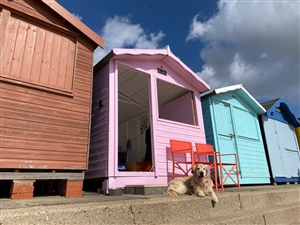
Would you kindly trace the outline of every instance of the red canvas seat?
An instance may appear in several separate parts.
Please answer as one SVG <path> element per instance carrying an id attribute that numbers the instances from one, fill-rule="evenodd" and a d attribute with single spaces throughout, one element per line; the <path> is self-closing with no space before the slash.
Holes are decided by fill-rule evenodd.
<path id="1" fill-rule="evenodd" d="M 184 176 L 187 176 L 188 174 L 191 170 L 194 165 L 194 159 L 192 143 L 190 142 L 183 141 L 177 140 L 170 140 L 170 147 L 172 155 L 172 164 L 173 168 L 172 173 L 172 179 L 174 179 L 175 175 L 175 169 L 178 169 L 183 172 Z"/>

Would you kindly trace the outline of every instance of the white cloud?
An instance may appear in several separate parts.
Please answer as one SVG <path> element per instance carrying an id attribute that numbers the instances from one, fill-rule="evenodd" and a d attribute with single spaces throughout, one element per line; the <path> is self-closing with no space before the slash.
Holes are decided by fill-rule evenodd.
<path id="1" fill-rule="evenodd" d="M 74 13 L 72 13 L 75 17 L 81 21 L 83 20 L 83 17 L 78 14 Z"/>
<path id="2" fill-rule="evenodd" d="M 153 49 L 158 48 L 160 42 L 165 35 L 161 30 L 157 33 L 151 33 L 147 34 L 141 26 L 140 24 L 132 24 L 128 17 L 115 16 L 114 18 L 108 18 L 103 28 L 100 33 L 100 35 L 105 41 L 105 45 L 104 49 L 97 48 L 94 53 L 94 65 L 100 60 L 113 48 L 120 48 L 124 47 L 133 48 L 151 48 Z"/>
<path id="3" fill-rule="evenodd" d="M 188 41 L 197 40 L 201 40 L 205 45 L 200 54 L 205 63 L 202 71 L 197 74 L 208 82 L 212 89 L 233 84 L 242 83 L 249 92 L 257 99 L 270 99 L 279 97 L 283 97 L 291 103 L 299 106 L 300 78 L 300 62 L 299 51 L 300 47 L 299 16 L 299 2 L 295 1 L 243 1 L 233 0 L 229 1 L 221 0 L 218 3 L 218 12 L 209 19 L 205 21 L 201 21 L 199 15 L 196 15 L 191 22 L 189 34 L 186 39 Z"/>

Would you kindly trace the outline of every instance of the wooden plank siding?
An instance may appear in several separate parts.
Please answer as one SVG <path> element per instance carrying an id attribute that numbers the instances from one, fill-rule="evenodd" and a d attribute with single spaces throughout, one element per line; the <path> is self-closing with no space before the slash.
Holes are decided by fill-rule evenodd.
<path id="1" fill-rule="evenodd" d="M 205 133 L 206 139 L 206 143 L 215 145 L 214 144 L 214 138 L 212 122 L 210 107 L 210 102 L 209 104 L 210 99 L 206 98 L 208 99 L 203 99 L 201 100 L 202 110 L 203 117 L 204 123 Z"/>
<path id="2" fill-rule="evenodd" d="M 200 128 L 196 126 L 190 126 L 170 121 L 165 121 L 161 120 L 156 122 L 156 146 L 155 146 L 157 166 L 158 176 L 171 176 L 172 172 L 172 158 L 170 148 L 170 139 L 181 140 L 192 142 L 192 145 L 195 146 L 195 142 L 201 143 L 205 143 L 205 136 L 203 128 Z M 187 156 L 182 155 L 178 157 L 177 156 L 177 160 L 185 161 L 191 159 Z M 175 169 L 175 174 L 181 174 L 180 170 Z"/>
<path id="3" fill-rule="evenodd" d="M 93 53 L 95 46 L 93 42 L 84 36 L 79 36 L 78 31 L 73 27 L 39 1 L 27 1 L 16 0 L 12 1 L 1 1 L 0 5 L 1 9 L 1 63 L 0 86 L 0 136 L 1 140 L 0 149 L 0 169 L 44 169 L 83 170 L 87 169 L 87 162 L 89 142 L 92 82 L 93 78 Z"/>
<path id="4" fill-rule="evenodd" d="M 88 169 L 85 174 L 85 179 L 90 179 L 102 177 L 106 177 L 108 172 L 107 173 L 108 165 L 108 144 L 109 136 L 108 138 L 109 131 L 108 133 L 109 126 L 108 122 L 109 112 L 109 94 L 108 90 L 109 86 L 108 78 L 109 70 L 109 64 L 106 64 L 103 68 L 94 75 L 93 90 L 92 104 L 91 127 L 90 143 L 89 158 L 89 164 Z M 103 100 L 103 107 L 99 108 L 99 100 Z"/>
<path id="5" fill-rule="evenodd" d="M 40 1 L 32 0 L 16 0 L 12 1 L 6 0 L 4 0 L 0 2 L 0 7 L 12 12 L 15 15 L 21 15 L 21 16 L 34 21 L 38 21 L 40 23 L 39 27 L 49 27 L 55 30 L 58 30 L 65 33 L 66 34 L 76 34 L 76 29 L 75 29 L 70 25 L 65 23 L 65 19 L 52 12 L 47 6 L 43 4 L 42 5 Z"/>
<path id="6" fill-rule="evenodd" d="M 0 168 L 9 168 L 62 169 L 83 170 L 87 168 L 87 158 L 89 142 L 89 127 L 90 115 L 92 70 L 88 71 L 83 69 L 77 64 L 75 75 L 74 90 L 74 96 L 72 97 L 61 95 L 8 82 L 1 81 L 0 86 L 1 90 L 0 101 L 1 108 L 0 109 L 1 121 L 0 125 L 1 147 L 1 163 Z M 85 58 L 85 64 L 90 64 L 92 68 L 93 58 L 92 52 L 88 53 L 84 50 L 78 50 L 78 54 L 84 52 Z"/>
<path id="7" fill-rule="evenodd" d="M 72 93 L 73 89 L 74 60 L 76 47 L 75 38 L 70 36 L 66 36 L 60 33 L 45 29 L 31 23 L 23 18 L 17 18 L 10 15 L 6 30 L 6 34 L 3 43 L 3 54 L 1 59 L 2 63 L 1 64 L 2 76 L 6 78 L 27 82 L 38 85 Z"/>

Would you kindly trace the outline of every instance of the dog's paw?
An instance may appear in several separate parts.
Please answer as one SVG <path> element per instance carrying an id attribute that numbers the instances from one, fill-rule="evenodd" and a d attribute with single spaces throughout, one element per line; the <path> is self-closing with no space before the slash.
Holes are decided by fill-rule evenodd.
<path id="1" fill-rule="evenodd" d="M 166 192 L 166 195 L 169 196 L 178 196 L 180 195 L 176 192 L 172 191 L 170 191 Z"/>
<path id="2" fill-rule="evenodd" d="M 196 192 L 196 195 L 199 197 L 204 197 L 205 196 L 203 192 Z"/>
<path id="3" fill-rule="evenodd" d="M 189 195 L 193 195 L 194 194 L 193 191 L 188 191 L 187 194 Z"/>
<path id="4" fill-rule="evenodd" d="M 213 198 L 212 196 L 212 200 L 216 203 L 218 203 L 218 199 L 215 195 Z"/>

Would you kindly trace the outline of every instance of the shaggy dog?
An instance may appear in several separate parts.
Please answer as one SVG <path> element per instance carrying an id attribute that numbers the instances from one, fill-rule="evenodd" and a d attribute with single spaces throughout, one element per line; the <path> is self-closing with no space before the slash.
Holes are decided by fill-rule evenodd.
<path id="1" fill-rule="evenodd" d="M 213 190 L 213 183 L 210 177 L 210 173 L 207 167 L 202 164 L 196 164 L 192 169 L 192 176 L 179 177 L 172 180 L 168 183 L 168 187 L 166 192 L 168 196 L 177 196 L 185 194 L 190 194 L 194 193 L 197 196 L 202 197 L 206 196 L 210 196 L 213 201 L 217 203 L 219 201 L 218 200 Z"/>

